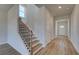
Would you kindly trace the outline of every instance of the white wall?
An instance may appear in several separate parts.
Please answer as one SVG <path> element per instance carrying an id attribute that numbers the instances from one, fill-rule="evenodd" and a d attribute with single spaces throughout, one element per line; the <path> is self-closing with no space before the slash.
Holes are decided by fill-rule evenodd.
<path id="1" fill-rule="evenodd" d="M 0 44 L 2 44 L 6 42 L 7 40 L 7 12 L 5 11 L 0 11 Z"/>
<path id="2" fill-rule="evenodd" d="M 45 7 L 38 8 L 37 6 L 33 5 L 23 5 L 26 9 L 26 19 L 25 17 L 24 22 L 27 22 L 25 23 L 29 25 L 29 26 L 33 31 L 36 35 L 37 37 L 37 39 L 39 39 L 41 43 L 45 46 L 50 40 L 51 39 L 52 39 L 54 33 L 53 32 L 53 16 L 51 16 L 49 12 L 48 13 L 48 9 L 47 11 Z M 49 29 L 48 30 L 48 28 L 49 28 Z"/>
<path id="3" fill-rule="evenodd" d="M 71 41 L 73 42 L 74 46 L 79 53 L 79 5 L 75 5 L 75 7 L 72 13 L 71 18 Z"/>
<path id="4" fill-rule="evenodd" d="M 43 9 L 42 7 L 43 11 L 42 13 L 45 15 L 42 17 L 44 17 L 46 21 L 44 22 L 46 22 L 45 27 L 45 39 L 46 39 L 45 43 L 48 44 L 54 37 L 54 19 L 53 15 L 50 14 L 48 10 L 44 7 Z M 44 12 L 45 13 L 43 13 L 43 12 Z"/>
<path id="5" fill-rule="evenodd" d="M 17 24 L 18 17 L 18 13 L 19 9 L 18 11 L 19 6 L 18 5 L 14 5 L 8 12 L 8 43 L 18 51 L 22 54 L 28 54 L 27 48 L 26 50 L 24 43 L 23 42 L 23 41 L 18 33 L 18 25 L 17 27 L 18 23 Z"/>

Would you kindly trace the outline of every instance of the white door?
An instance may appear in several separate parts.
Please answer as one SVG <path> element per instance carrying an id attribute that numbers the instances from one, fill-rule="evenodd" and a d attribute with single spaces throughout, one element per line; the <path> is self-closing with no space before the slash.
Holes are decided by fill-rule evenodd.
<path id="1" fill-rule="evenodd" d="M 56 35 L 68 35 L 68 21 L 66 21 L 62 20 L 64 21 L 56 21 Z"/>

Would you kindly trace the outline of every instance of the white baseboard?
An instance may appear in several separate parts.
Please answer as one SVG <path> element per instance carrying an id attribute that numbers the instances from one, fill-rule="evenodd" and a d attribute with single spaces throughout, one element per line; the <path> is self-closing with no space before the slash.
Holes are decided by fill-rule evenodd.
<path id="1" fill-rule="evenodd" d="M 1 42 L 0 45 L 8 43 L 6 42 Z"/>
<path id="2" fill-rule="evenodd" d="M 76 45 L 74 41 L 70 38 L 70 40 L 74 47 L 77 52 L 78 54 L 79 52 L 79 50 Z"/>

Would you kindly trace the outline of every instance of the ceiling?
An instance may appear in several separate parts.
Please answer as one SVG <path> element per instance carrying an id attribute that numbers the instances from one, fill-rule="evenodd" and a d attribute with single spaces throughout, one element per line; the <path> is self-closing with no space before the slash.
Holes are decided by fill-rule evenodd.
<path id="1" fill-rule="evenodd" d="M 39 4 L 36 6 L 41 7 L 45 6 L 53 16 L 59 16 L 66 15 L 71 13 L 74 7 L 74 5 L 72 4 Z M 60 6 L 63 8 L 58 8 Z"/>
<path id="2" fill-rule="evenodd" d="M 0 11 L 8 11 L 13 5 L 14 4 L 0 4 Z"/>

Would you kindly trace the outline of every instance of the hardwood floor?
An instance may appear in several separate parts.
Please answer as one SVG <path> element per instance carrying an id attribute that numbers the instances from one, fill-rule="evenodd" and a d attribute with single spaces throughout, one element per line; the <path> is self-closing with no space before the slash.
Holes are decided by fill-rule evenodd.
<path id="1" fill-rule="evenodd" d="M 77 55 L 78 54 L 75 49 L 71 42 L 68 38 L 67 36 L 61 36 L 57 37 L 49 43 L 46 47 L 47 48 L 42 49 L 38 54 L 43 55 Z"/>
<path id="2" fill-rule="evenodd" d="M 0 55 L 21 55 L 19 52 L 10 45 L 7 43 L 0 45 Z"/>

